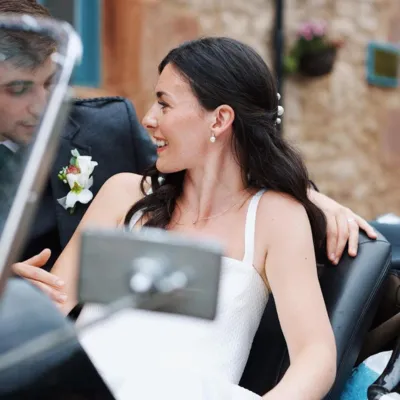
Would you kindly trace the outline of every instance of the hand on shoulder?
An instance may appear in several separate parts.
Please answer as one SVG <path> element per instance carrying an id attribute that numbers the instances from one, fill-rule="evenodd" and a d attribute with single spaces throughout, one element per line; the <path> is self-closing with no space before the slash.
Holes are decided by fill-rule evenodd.
<path id="1" fill-rule="evenodd" d="M 327 226 L 327 255 L 333 264 L 337 265 L 345 250 L 346 244 L 348 245 L 348 254 L 353 257 L 357 256 L 359 235 L 360 230 L 365 232 L 370 239 L 376 239 L 377 235 L 372 226 L 364 219 L 355 213 L 350 209 L 340 204 L 327 196 L 312 189 L 309 189 L 309 199 L 322 210 L 325 215 Z"/>

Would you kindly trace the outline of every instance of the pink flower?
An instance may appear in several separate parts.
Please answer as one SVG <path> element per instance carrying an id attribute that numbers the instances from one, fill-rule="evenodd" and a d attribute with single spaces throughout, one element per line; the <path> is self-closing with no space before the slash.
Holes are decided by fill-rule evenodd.
<path id="1" fill-rule="evenodd" d="M 313 27 L 313 31 L 314 35 L 318 36 L 320 37 L 325 35 L 326 29 L 326 23 L 321 21 L 320 22 L 316 22 Z"/>
<path id="2" fill-rule="evenodd" d="M 306 40 L 311 40 L 315 37 L 313 36 L 321 37 L 325 35 L 326 31 L 326 23 L 323 21 L 309 21 L 311 22 L 306 22 L 301 25 L 297 33 L 298 40 L 299 39 L 303 38 Z"/>
<path id="3" fill-rule="evenodd" d="M 299 38 L 303 38 L 307 40 L 311 40 L 313 36 L 312 27 L 310 23 L 306 23 L 302 25 L 298 31 L 298 36 Z"/>
<path id="4" fill-rule="evenodd" d="M 313 39 L 313 34 L 311 30 L 309 31 L 307 31 L 303 33 L 303 37 L 307 40 L 309 41 Z"/>

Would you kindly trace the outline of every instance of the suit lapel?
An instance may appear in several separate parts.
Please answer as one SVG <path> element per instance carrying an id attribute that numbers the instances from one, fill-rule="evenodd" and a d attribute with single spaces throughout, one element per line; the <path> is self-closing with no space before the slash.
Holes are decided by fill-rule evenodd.
<path id="1" fill-rule="evenodd" d="M 69 117 L 67 125 L 60 140 L 59 149 L 57 154 L 51 171 L 50 182 L 56 210 L 56 214 L 60 237 L 60 241 L 62 246 L 66 245 L 70 237 L 74 232 L 88 205 L 78 203 L 73 214 L 66 210 L 58 203 L 57 199 L 65 197 L 69 191 L 69 186 L 58 179 L 58 174 L 61 169 L 69 164 L 71 157 L 71 151 L 76 148 L 81 155 L 91 155 L 91 147 L 84 143 L 84 137 L 80 133 L 80 126 L 75 120 Z"/>

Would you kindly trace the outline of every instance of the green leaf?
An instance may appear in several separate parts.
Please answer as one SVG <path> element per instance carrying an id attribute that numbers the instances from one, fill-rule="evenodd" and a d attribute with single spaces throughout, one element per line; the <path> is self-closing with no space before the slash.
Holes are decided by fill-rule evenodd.
<path id="1" fill-rule="evenodd" d="M 75 148 L 75 150 L 74 148 L 71 152 L 72 156 L 77 157 L 81 156 L 80 155 L 79 151 Z"/>
<path id="2" fill-rule="evenodd" d="M 287 74 L 293 74 L 297 72 L 298 68 L 298 59 L 295 57 L 291 56 L 288 56 L 284 57 L 284 72 Z"/>
<path id="3" fill-rule="evenodd" d="M 58 174 L 58 179 L 59 179 L 65 183 L 67 179 L 66 174 L 67 169 L 64 167 Z"/>

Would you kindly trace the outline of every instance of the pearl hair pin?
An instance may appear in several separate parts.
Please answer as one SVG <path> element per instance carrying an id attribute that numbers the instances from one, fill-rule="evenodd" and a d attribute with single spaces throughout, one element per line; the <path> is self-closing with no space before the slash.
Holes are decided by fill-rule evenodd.
<path id="1" fill-rule="evenodd" d="M 284 108 L 282 106 L 278 105 L 277 112 L 276 124 L 280 124 L 282 121 L 280 117 L 284 114 Z M 277 95 L 278 101 L 280 101 L 281 97 L 281 96 L 278 92 Z"/>

